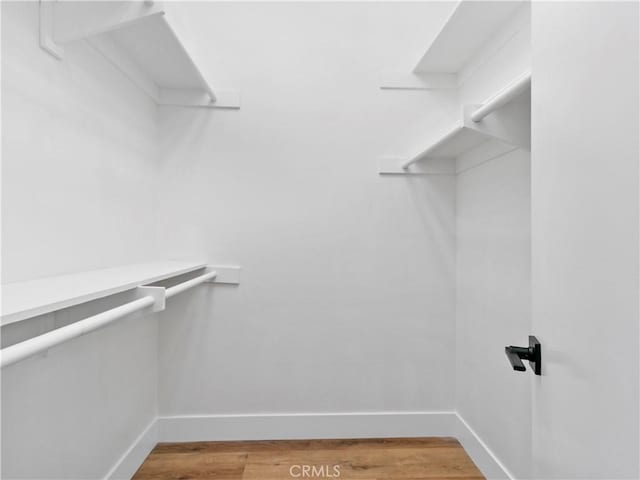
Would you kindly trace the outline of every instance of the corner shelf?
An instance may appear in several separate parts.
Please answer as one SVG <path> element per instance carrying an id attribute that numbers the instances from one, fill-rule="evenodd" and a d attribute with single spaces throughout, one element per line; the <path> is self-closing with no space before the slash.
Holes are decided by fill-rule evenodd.
<path id="1" fill-rule="evenodd" d="M 138 287 L 199 270 L 204 269 L 207 265 L 203 263 L 171 261 L 162 261 L 111 268 L 44 278 L 22 282 L 10 283 L 2 285 L 2 301 L 1 324 L 3 326 L 48 313 L 126 291 Z"/>
<path id="2" fill-rule="evenodd" d="M 413 70 L 416 73 L 441 73 L 456 74 L 463 68 L 476 53 L 495 33 L 502 23 L 512 16 L 519 7 L 525 3 L 521 0 L 511 1 L 474 1 L 462 0 L 457 5 L 422 57 Z"/>
<path id="3" fill-rule="evenodd" d="M 240 107 L 239 93 L 235 91 L 214 91 L 194 60 L 193 48 L 188 48 L 185 42 L 186 35 L 181 35 L 179 22 L 166 8 L 154 2 L 97 2 L 93 5 L 89 2 L 61 2 L 50 0 L 40 0 L 40 42 L 43 49 L 58 59 L 64 59 L 64 45 L 83 40 L 87 42 L 159 105 L 175 105 L 199 107 L 236 109 Z"/>
<path id="4" fill-rule="evenodd" d="M 382 157 L 379 167 L 379 175 L 422 175 L 459 173 L 461 169 L 458 163 L 470 164 L 479 160 L 485 161 L 517 148 L 529 150 L 531 141 L 530 96 L 531 73 L 527 71 L 482 104 L 478 105 L 465 105 L 462 119 L 416 154 L 406 159 Z M 454 161 L 466 156 L 462 162 Z"/>

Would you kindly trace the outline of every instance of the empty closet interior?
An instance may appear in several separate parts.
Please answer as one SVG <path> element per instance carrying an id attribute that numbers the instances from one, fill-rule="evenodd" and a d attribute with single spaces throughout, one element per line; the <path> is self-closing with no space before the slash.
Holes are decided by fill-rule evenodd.
<path id="1" fill-rule="evenodd" d="M 485 478 L 637 478 L 639 473 L 638 262 L 638 3 L 493 1 L 429 2 L 112 2 L 2 1 L 2 466 L 3 479 L 52 479 L 131 478 L 155 445 L 162 442 L 430 437 L 456 437 Z"/>

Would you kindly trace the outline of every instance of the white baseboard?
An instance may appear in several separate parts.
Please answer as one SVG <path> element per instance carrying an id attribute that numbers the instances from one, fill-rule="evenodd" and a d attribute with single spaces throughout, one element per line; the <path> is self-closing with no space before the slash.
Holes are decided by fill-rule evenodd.
<path id="1" fill-rule="evenodd" d="M 158 422 L 157 416 L 146 428 L 116 463 L 105 477 L 105 480 L 121 480 L 130 479 L 141 465 L 158 442 Z"/>
<path id="2" fill-rule="evenodd" d="M 500 461 L 476 433 L 458 413 L 456 413 L 456 420 L 457 420 L 455 436 L 461 444 L 469 456 L 487 479 L 488 480 L 516 480 L 509 471 Z"/>
<path id="3" fill-rule="evenodd" d="M 488 480 L 514 480 L 509 472 L 457 412 L 381 412 L 359 413 L 218 415 L 196 416 L 160 416 L 149 425 L 106 476 L 105 480 L 130 479 L 153 448 L 159 442 L 174 442 L 309 439 L 355 438 L 426 437 L 454 437 L 458 439 L 470 457 Z"/>
<path id="4" fill-rule="evenodd" d="M 190 416 L 159 417 L 158 434 L 161 442 L 170 442 L 241 440 L 315 439 L 330 438 L 416 437 L 421 436 L 452 436 L 456 423 L 456 412 L 373 412 L 369 413 L 287 414 Z"/>

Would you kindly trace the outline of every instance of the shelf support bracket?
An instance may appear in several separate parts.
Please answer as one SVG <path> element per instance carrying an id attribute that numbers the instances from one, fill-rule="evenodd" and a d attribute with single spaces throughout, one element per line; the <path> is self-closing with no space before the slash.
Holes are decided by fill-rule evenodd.
<path id="1" fill-rule="evenodd" d="M 238 285 L 240 282 L 240 277 L 242 269 L 240 266 L 226 266 L 208 265 L 205 270 L 205 273 L 216 271 L 216 276 L 205 283 L 214 283 L 229 284 Z"/>
<path id="2" fill-rule="evenodd" d="M 440 73 L 426 73 L 416 72 L 408 73 L 382 72 L 380 80 L 380 89 L 385 90 L 427 90 L 454 89 L 458 89 L 458 80 L 456 74 Z"/>
<path id="3" fill-rule="evenodd" d="M 135 288 L 135 298 L 137 299 L 145 297 L 150 296 L 154 298 L 154 303 L 151 307 L 151 312 L 156 312 L 161 311 L 165 309 L 166 301 L 166 290 L 164 287 L 146 286 L 140 286 Z"/>

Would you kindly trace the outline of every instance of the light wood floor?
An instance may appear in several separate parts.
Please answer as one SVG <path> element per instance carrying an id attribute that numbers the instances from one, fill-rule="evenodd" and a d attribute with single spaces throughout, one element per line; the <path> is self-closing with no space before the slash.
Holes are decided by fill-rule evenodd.
<path id="1" fill-rule="evenodd" d="M 439 437 L 431 438 L 336 440 L 218 442 L 158 444 L 134 476 L 136 480 L 164 479 L 197 480 L 219 479 L 230 480 L 280 480 L 303 479 L 386 480 L 409 480 L 436 479 L 479 480 L 484 478 L 456 439 Z"/>

